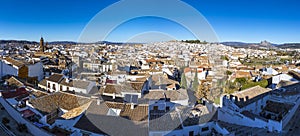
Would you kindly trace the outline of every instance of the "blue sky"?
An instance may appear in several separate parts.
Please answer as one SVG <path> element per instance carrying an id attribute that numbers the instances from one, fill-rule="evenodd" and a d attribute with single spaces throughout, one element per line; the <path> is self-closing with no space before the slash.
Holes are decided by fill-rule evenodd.
<path id="1" fill-rule="evenodd" d="M 220 41 L 230 41 L 259 42 L 262 40 L 267 40 L 275 43 L 300 42 L 300 11 L 296 9 L 300 6 L 300 1 L 296 0 L 253 0 L 249 1 L 241 0 L 183 0 L 187 3 L 198 10 L 207 20 L 213 28 L 218 36 Z M 21 39 L 38 41 L 41 35 L 48 41 L 54 41 L 67 40 L 76 41 L 87 23 L 100 11 L 111 4 L 118 1 L 114 0 L 66 0 L 62 1 L 56 0 L 29 0 L 25 1 L 21 0 L 0 0 L 0 39 Z M 161 30 L 172 35 L 178 39 L 193 39 L 194 37 L 176 23 L 163 19 L 152 17 L 143 17 L 126 22 L 111 34 L 107 39 L 111 41 L 121 41 L 135 34 L 144 31 L 157 31 Z"/>

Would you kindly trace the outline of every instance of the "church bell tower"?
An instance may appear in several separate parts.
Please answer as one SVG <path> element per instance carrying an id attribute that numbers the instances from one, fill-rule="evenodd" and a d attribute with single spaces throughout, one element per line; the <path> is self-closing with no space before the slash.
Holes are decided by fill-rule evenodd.
<path id="1" fill-rule="evenodd" d="M 44 52 L 45 48 L 44 45 L 44 41 L 43 37 L 41 37 L 40 42 L 40 51 L 43 52 Z"/>

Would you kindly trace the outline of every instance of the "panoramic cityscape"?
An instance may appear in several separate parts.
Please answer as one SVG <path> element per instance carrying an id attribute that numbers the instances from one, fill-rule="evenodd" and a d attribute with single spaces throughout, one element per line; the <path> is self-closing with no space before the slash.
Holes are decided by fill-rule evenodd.
<path id="1" fill-rule="evenodd" d="M 142 1 L 134 0 L 112 1 L 105 0 L 83 1 L 44 2 L 31 0 L 33 1 L 10 1 L 0 2 L 3 6 L 0 10 L 0 76 L 0 136 L 165 136 L 300 136 L 300 36 L 299 32 L 300 12 L 296 10 L 298 1 L 255 1 L 247 3 L 242 1 L 232 0 L 222 2 L 187 0 Z"/>

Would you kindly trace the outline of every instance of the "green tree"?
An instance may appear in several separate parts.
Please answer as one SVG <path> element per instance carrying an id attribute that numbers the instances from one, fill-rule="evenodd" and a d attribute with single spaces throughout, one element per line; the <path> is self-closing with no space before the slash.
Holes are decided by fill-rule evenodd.
<path id="1" fill-rule="evenodd" d="M 182 88 L 187 89 L 187 82 L 186 77 L 184 73 L 182 73 L 180 84 Z"/>
<path id="2" fill-rule="evenodd" d="M 226 60 L 229 61 L 228 57 L 224 55 L 222 55 L 221 58 L 222 60 Z"/>
<path id="3" fill-rule="evenodd" d="M 194 79 L 192 84 L 193 86 L 194 91 L 197 91 L 198 89 L 199 84 L 198 77 L 198 72 L 196 71 Z"/>
<path id="4" fill-rule="evenodd" d="M 258 85 L 264 88 L 268 86 L 268 81 L 265 79 L 262 80 L 258 82 L 254 82 L 252 81 L 248 82 L 242 86 L 241 90 L 247 89 Z"/>
<path id="5" fill-rule="evenodd" d="M 242 85 L 246 83 L 247 79 L 243 77 L 241 78 L 236 78 L 235 81 L 236 82 L 241 84 Z"/>
<path id="6" fill-rule="evenodd" d="M 226 75 L 231 75 L 233 73 L 231 71 L 227 70 L 226 73 Z"/>

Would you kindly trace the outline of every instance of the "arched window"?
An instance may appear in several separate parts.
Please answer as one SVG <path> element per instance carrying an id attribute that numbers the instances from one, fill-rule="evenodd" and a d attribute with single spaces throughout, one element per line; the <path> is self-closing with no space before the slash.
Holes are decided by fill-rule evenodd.
<path id="1" fill-rule="evenodd" d="M 52 84 L 52 89 L 56 91 L 56 89 L 55 84 Z"/>

